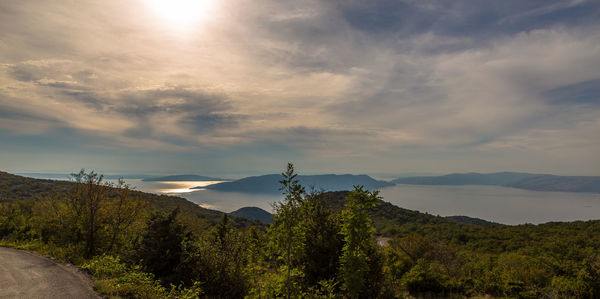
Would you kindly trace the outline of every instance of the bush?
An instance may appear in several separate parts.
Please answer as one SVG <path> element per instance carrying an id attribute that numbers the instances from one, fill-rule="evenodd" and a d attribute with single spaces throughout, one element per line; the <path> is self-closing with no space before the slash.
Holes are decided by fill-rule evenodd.
<path id="1" fill-rule="evenodd" d="M 197 298 L 202 292 L 198 283 L 189 288 L 177 287 L 173 286 L 168 290 L 157 281 L 152 274 L 142 272 L 139 266 L 128 267 L 127 265 L 121 262 L 119 258 L 105 255 L 97 257 L 84 264 L 82 268 L 90 273 L 96 282 L 96 290 L 111 297 L 140 298 Z"/>

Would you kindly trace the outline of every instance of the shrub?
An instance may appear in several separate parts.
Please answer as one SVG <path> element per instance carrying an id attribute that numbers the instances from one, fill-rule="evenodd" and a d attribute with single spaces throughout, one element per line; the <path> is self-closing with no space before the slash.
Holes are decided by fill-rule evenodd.
<path id="1" fill-rule="evenodd" d="M 177 287 L 173 286 L 168 290 L 157 281 L 152 274 L 142 272 L 139 266 L 128 267 L 127 265 L 121 262 L 119 258 L 105 255 L 97 257 L 84 264 L 82 268 L 90 273 L 96 282 L 96 290 L 111 297 L 142 298 L 197 298 L 202 292 L 198 283 L 189 288 Z"/>

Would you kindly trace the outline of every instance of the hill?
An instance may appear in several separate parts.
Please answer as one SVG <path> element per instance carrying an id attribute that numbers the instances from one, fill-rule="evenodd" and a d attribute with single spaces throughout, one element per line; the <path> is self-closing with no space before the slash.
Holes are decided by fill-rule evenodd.
<path id="1" fill-rule="evenodd" d="M 560 176 L 544 174 L 516 173 L 517 172 L 502 172 L 489 174 L 475 173 L 452 174 L 437 176 L 398 178 L 391 183 L 400 184 L 429 185 L 489 185 L 500 186 L 539 191 L 583 192 L 600 193 L 600 176 Z"/>
<path id="2" fill-rule="evenodd" d="M 387 236 L 391 236 L 395 235 L 403 229 L 398 229 L 406 224 L 445 224 L 449 225 L 456 224 L 471 224 L 479 226 L 487 226 L 502 225 L 497 223 L 487 221 L 482 219 L 463 216 L 455 216 L 441 217 L 402 208 L 396 206 L 380 199 L 378 204 L 375 208 L 371 209 L 370 213 L 379 234 Z M 244 207 L 229 214 L 257 220 L 267 223 L 272 223 L 272 214 L 260 208 L 254 207 Z M 344 208 L 345 201 L 348 191 L 333 191 L 322 193 L 322 199 L 331 209 L 340 210 Z"/>
<path id="3" fill-rule="evenodd" d="M 600 176 L 567 176 L 545 175 L 539 175 L 537 176 L 528 178 L 512 184 L 509 186 L 517 188 L 540 191 L 551 191 L 574 192 L 581 192 L 600 193 Z"/>
<path id="4" fill-rule="evenodd" d="M 416 231 L 425 225 L 438 226 L 440 225 L 461 227 L 465 225 L 470 226 L 494 226 L 499 224 L 476 218 L 461 216 L 451 216 L 447 217 L 437 216 L 412 210 L 401 208 L 383 200 L 379 200 L 379 204 L 370 210 L 370 214 L 373 220 L 377 234 L 389 237 L 396 236 Z M 337 191 L 335 192 L 327 192 L 323 194 L 326 201 L 332 209 L 343 209 L 348 191 Z"/>
<path id="5" fill-rule="evenodd" d="M 447 216 L 443 218 L 445 218 L 456 222 L 463 223 L 473 224 L 481 226 L 487 226 L 502 225 L 502 224 L 485 220 L 478 218 L 471 217 L 467 216 L 461 216 Z"/>
<path id="6" fill-rule="evenodd" d="M 294 227 L 307 232 L 307 238 L 297 243 L 300 255 L 299 274 L 308 276 L 316 274 L 307 269 L 332 269 L 327 279 L 337 284 L 339 261 L 344 257 L 346 236 L 353 236 L 341 228 L 358 218 L 363 218 L 362 242 L 372 250 L 361 253 L 374 267 L 378 282 L 391 287 L 386 296 L 374 295 L 365 298 L 437 297 L 465 298 L 469 297 L 494 298 L 597 298 L 600 290 L 600 221 L 555 222 L 536 225 L 499 225 L 464 216 L 442 217 L 401 208 L 381 200 L 369 212 L 375 231 L 373 235 L 361 210 L 348 213 L 314 213 L 295 220 Z M 75 225 L 44 212 L 34 201 L 43 196 L 59 196 L 74 187 L 72 182 L 30 179 L 0 172 L 0 200 L 21 202 L 0 202 L 0 241 L 16 242 L 47 249 L 51 253 L 84 266 L 104 288 L 121 297 L 141 296 L 163 298 L 169 296 L 163 291 L 154 291 L 149 285 L 160 286 L 163 278 L 137 279 L 146 276 L 141 270 L 158 276 L 165 272 L 156 271 L 155 265 L 163 266 L 165 261 L 173 261 L 167 270 L 177 284 L 201 282 L 204 295 L 213 298 L 240 298 L 247 295 L 231 295 L 220 290 L 250 286 L 254 289 L 268 287 L 267 282 L 285 280 L 285 263 L 285 247 L 275 249 L 282 235 L 276 230 L 232 229 L 227 222 L 228 218 L 239 225 L 258 223 L 244 217 L 269 216 L 268 212 L 255 208 L 245 208 L 232 213 L 245 216 L 222 217 L 223 221 L 212 230 L 203 222 L 186 216 L 181 221 L 167 216 L 136 215 L 129 219 L 148 220 L 150 225 L 129 226 L 129 234 L 123 234 L 121 250 L 113 252 L 108 244 L 101 250 L 117 256 L 98 256 L 90 261 L 81 249 L 91 243 L 85 237 L 85 220 L 75 219 Z M 219 219 L 222 213 L 201 208 L 181 198 L 134 192 L 155 208 L 167 210 L 174 206 L 209 220 Z M 337 212 L 343 209 L 348 191 L 333 191 L 321 194 L 326 205 Z M 223 275 L 223 268 L 240 269 L 249 275 L 242 284 L 237 282 L 239 275 Z M 109 244 L 109 230 L 103 228 L 103 240 Z M 113 227 L 107 212 L 104 223 L 107 228 Z M 277 290 L 260 296 L 269 299 Z M 194 232 L 188 242 L 186 230 Z M 374 246 L 374 238 L 385 248 Z M 183 294 L 190 297 L 189 289 L 182 289 Z M 110 212 L 119 211 L 120 206 L 113 206 Z M 50 221 L 38 221 L 48 216 Z"/>
<path id="7" fill-rule="evenodd" d="M 232 215 L 240 217 L 243 217 L 256 220 L 269 224 L 273 222 L 273 215 L 270 213 L 260 208 L 256 207 L 244 207 L 230 213 Z"/>
<path id="8" fill-rule="evenodd" d="M 63 180 L 69 180 L 71 173 L 14 173 L 17 175 L 32 178 L 42 179 Z M 124 179 L 143 179 L 152 177 L 151 175 L 139 174 L 105 174 L 104 177 L 106 179 L 113 180 L 117 180 L 121 178 Z"/>
<path id="9" fill-rule="evenodd" d="M 74 183 L 67 181 L 28 178 L 0 171 L 0 201 L 36 200 L 44 197 L 65 194 L 70 191 Z M 167 212 L 179 207 L 185 213 L 189 213 L 207 221 L 211 225 L 219 222 L 223 213 L 219 211 L 203 208 L 183 198 L 174 196 L 160 195 L 132 190 L 131 195 L 138 196 L 147 202 L 150 206 L 158 211 Z M 258 222 L 244 218 L 236 217 L 232 217 L 235 225 L 239 227 L 249 225 L 263 225 Z"/>
<path id="10" fill-rule="evenodd" d="M 329 191 L 333 191 L 348 190 L 352 189 L 354 185 L 363 185 L 366 189 L 374 190 L 394 185 L 388 182 L 376 180 L 366 175 L 356 175 L 346 174 L 342 175 L 328 174 L 323 175 L 299 175 L 297 178 L 303 186 L 309 189 L 313 187 L 316 189 L 323 189 Z M 278 193 L 281 186 L 279 182 L 283 177 L 279 174 L 269 174 L 271 175 L 254 176 L 245 178 L 230 182 L 225 182 L 212 185 L 203 188 L 221 191 L 251 193 Z"/>
<path id="11" fill-rule="evenodd" d="M 211 177 L 196 175 L 187 174 L 185 175 L 175 175 L 169 176 L 155 177 L 145 178 L 141 181 L 227 181 L 227 179 L 226 179 Z"/>

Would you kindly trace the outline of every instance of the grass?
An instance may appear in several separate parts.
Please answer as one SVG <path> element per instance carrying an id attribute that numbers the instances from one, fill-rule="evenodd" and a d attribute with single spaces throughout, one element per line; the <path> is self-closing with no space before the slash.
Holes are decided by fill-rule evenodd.
<path id="1" fill-rule="evenodd" d="M 94 289 L 99 293 L 109 298 L 166 298 L 181 299 L 196 298 L 203 293 L 199 283 L 187 288 L 172 285 L 168 288 L 162 286 L 158 280 L 156 280 L 152 274 L 143 272 L 138 265 L 129 266 L 121 261 L 119 257 L 105 255 L 95 257 L 89 260 L 80 256 L 83 249 L 76 246 L 66 248 L 44 243 L 36 240 L 24 241 L 5 239 L 0 239 L 0 247 L 5 247 L 19 249 L 31 252 L 57 260 L 64 263 L 69 263 L 78 267 L 90 275 L 94 282 Z"/>

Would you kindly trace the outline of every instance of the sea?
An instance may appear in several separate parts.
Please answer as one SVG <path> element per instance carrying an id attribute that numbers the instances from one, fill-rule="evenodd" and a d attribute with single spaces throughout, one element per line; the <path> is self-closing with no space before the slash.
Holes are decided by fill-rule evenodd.
<path id="1" fill-rule="evenodd" d="M 462 215 L 510 225 L 530 223 L 535 224 L 557 221 L 571 221 L 600 219 L 600 194 L 594 193 L 556 192 L 534 191 L 496 186 L 443 186 L 409 185 L 402 184 L 381 189 L 380 194 L 384 200 L 400 207 L 434 215 L 447 216 Z M 126 179 L 127 184 L 139 191 L 183 197 L 205 208 L 227 212 L 231 212 L 243 207 L 258 207 L 271 212 L 273 204 L 283 199 L 283 195 L 273 194 L 253 194 L 210 190 L 201 188 L 219 181 L 162 181 L 154 182 L 137 179 Z"/>
<path id="2" fill-rule="evenodd" d="M 436 186 L 414 185 L 397 185 L 390 187 L 383 188 L 380 193 L 384 200 L 400 207 L 440 216 L 462 215 L 505 224 L 520 224 L 529 223 L 536 224 L 554 221 L 567 221 L 600 219 L 600 194 L 594 193 L 557 192 L 534 191 L 496 186 Z M 271 212 L 273 203 L 281 201 L 283 196 L 275 194 L 254 194 L 231 192 L 226 192 L 204 189 L 190 189 L 198 186 L 202 187 L 217 182 L 147 182 L 140 180 L 129 180 L 128 183 L 142 191 L 156 193 L 164 193 L 183 197 L 203 207 L 228 212 L 244 207 L 253 206 L 261 208 Z"/>

